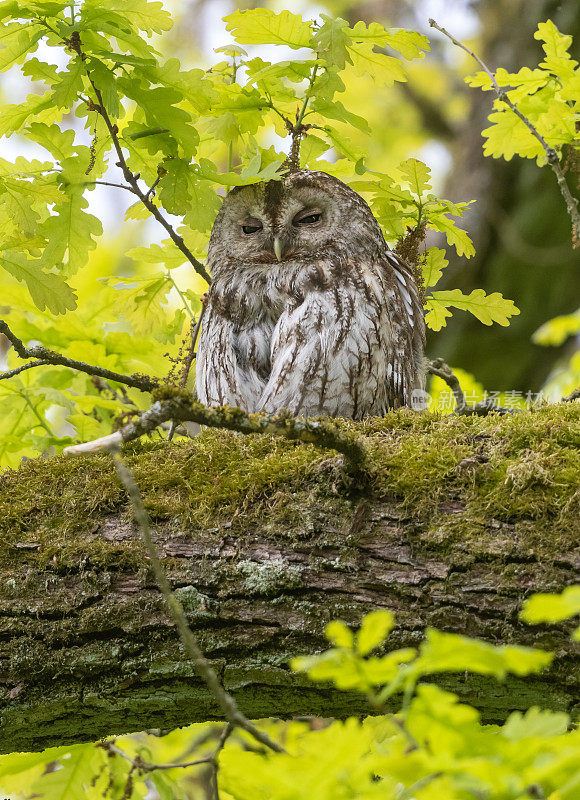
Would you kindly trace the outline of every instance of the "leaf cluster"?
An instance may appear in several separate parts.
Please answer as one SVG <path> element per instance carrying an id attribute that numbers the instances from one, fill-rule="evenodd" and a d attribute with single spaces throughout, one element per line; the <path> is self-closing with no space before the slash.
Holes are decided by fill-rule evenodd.
<path id="1" fill-rule="evenodd" d="M 542 45 L 544 59 L 534 68 L 524 67 L 514 74 L 500 67 L 495 73 L 495 81 L 522 113 L 533 125 L 550 147 L 560 154 L 565 145 L 580 148 L 580 133 L 577 127 L 577 121 L 580 110 L 580 69 L 577 61 L 572 58 L 569 51 L 572 45 L 572 37 L 561 33 L 550 19 L 539 24 L 534 36 Z M 482 132 L 485 139 L 484 154 L 496 158 L 502 157 L 508 160 L 517 155 L 526 158 L 535 158 L 540 165 L 546 163 L 546 153 L 541 143 L 525 123 L 512 112 L 501 99 L 497 99 L 489 118 L 491 125 Z M 489 91 L 494 89 L 491 77 L 484 71 L 465 79 L 469 85 Z"/>

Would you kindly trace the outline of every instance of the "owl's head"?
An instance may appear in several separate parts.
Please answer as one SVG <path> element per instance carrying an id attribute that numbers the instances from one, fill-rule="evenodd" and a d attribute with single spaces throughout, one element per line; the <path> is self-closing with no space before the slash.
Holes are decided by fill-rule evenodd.
<path id="1" fill-rule="evenodd" d="M 325 173 L 306 170 L 298 170 L 290 173 L 281 180 L 235 188 L 226 197 L 214 224 L 210 242 L 209 261 L 214 271 L 221 264 L 265 264 L 289 261 L 301 261 L 342 252 L 351 253 L 354 247 L 360 255 L 375 253 L 385 245 L 381 231 L 367 203 L 355 192 L 341 181 Z"/>

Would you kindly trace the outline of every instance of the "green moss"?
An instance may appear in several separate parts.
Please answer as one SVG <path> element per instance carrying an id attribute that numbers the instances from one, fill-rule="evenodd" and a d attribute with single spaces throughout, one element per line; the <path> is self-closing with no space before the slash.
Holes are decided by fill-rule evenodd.
<path id="1" fill-rule="evenodd" d="M 507 416 L 457 417 L 415 413 L 405 409 L 365 422 L 336 421 L 343 430 L 363 438 L 369 451 L 364 492 L 377 499 L 390 498 L 400 502 L 404 511 L 425 523 L 422 535 L 438 547 L 461 538 L 483 549 L 482 531 L 491 518 L 515 525 L 514 532 L 537 550 L 569 547 L 578 540 L 580 512 L 580 403 L 570 403 Z M 239 537 L 258 525 L 275 536 L 320 537 L 328 541 L 344 542 L 357 498 L 344 482 L 340 457 L 315 447 L 265 435 L 244 436 L 220 430 L 206 430 L 192 441 L 175 443 L 143 441 L 125 449 L 125 456 L 136 475 L 152 520 L 174 520 L 179 527 L 210 528 L 226 524 Z M 26 563 L 57 569 L 136 570 L 143 562 L 139 543 L 107 541 L 97 530 L 107 516 L 122 511 L 130 521 L 124 494 L 108 456 L 96 455 L 81 459 L 60 457 L 26 462 L 19 470 L 0 474 L 0 557 L 11 566 Z"/>

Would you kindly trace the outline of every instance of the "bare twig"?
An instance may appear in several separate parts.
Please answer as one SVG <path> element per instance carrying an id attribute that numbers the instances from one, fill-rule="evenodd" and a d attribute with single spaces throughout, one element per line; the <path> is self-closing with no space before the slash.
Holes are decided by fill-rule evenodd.
<path id="1" fill-rule="evenodd" d="M 0 319 L 0 330 L 12 344 L 16 353 L 23 359 L 34 358 L 39 360 L 31 364 L 23 365 L 23 368 L 17 368 L 18 371 L 48 364 L 68 367 L 75 370 L 133 387 L 145 392 L 150 392 L 158 386 L 158 380 L 149 376 L 137 374 L 125 375 L 97 366 L 90 365 L 67 357 L 48 349 L 41 345 L 36 345 L 29 348 L 13 333 L 5 322 Z M 8 373 L 0 374 L 0 379 L 14 376 L 18 372 L 13 370 Z"/>
<path id="2" fill-rule="evenodd" d="M 192 323 L 190 329 L 190 341 L 184 356 L 180 356 L 182 364 L 181 374 L 179 380 L 179 386 L 184 389 L 187 385 L 188 379 L 192 364 L 196 357 L 196 350 L 195 348 L 205 310 L 205 303 L 203 303 L 196 323 Z M 167 440 L 171 441 L 178 427 L 176 422 L 172 420 Z"/>
<path id="3" fill-rule="evenodd" d="M 23 365 L 19 367 L 2 373 L 0 373 L 0 380 L 12 378 L 25 371 L 32 368 L 49 364 L 50 362 L 43 360 L 39 360 L 37 361 L 31 362 Z"/>
<path id="4" fill-rule="evenodd" d="M 110 187 L 119 188 L 123 189 L 135 194 L 134 189 L 130 186 L 118 183 L 106 181 L 96 180 L 91 181 L 87 181 L 83 182 L 83 186 L 88 186 L 101 185 Z"/>
<path id="5" fill-rule="evenodd" d="M 150 763 L 144 760 L 139 756 L 133 758 L 115 744 L 115 740 L 106 740 L 98 742 L 96 746 L 106 750 L 109 754 L 118 756 L 130 762 L 135 768 L 141 772 L 150 772 L 158 770 L 181 769 L 207 764 L 214 764 L 219 754 L 225 745 L 227 740 L 234 730 L 234 726 L 229 723 L 224 725 L 219 737 L 217 745 L 213 751 L 206 756 L 192 761 L 172 763 Z"/>
<path id="6" fill-rule="evenodd" d="M 456 413 L 460 413 L 466 406 L 466 400 L 458 379 L 446 362 L 441 358 L 437 358 L 430 362 L 428 368 L 429 373 L 435 375 L 445 381 L 452 391 L 454 395 L 456 403 Z"/>
<path id="7" fill-rule="evenodd" d="M 433 19 L 429 19 L 429 25 L 439 31 L 470 56 L 475 59 L 490 79 L 494 90 L 499 100 L 507 105 L 510 109 L 526 126 L 530 132 L 540 143 L 546 154 L 547 162 L 555 173 L 560 190 L 565 201 L 568 212 L 572 222 L 574 247 L 580 246 L 580 212 L 578 206 L 578 201 L 572 194 L 566 181 L 560 160 L 557 151 L 549 145 L 541 134 L 529 119 L 517 107 L 510 98 L 506 90 L 499 86 L 494 73 L 483 61 L 480 57 L 465 45 L 454 37 L 444 28 L 438 25 Z"/>
<path id="8" fill-rule="evenodd" d="M 133 509 L 134 515 L 147 548 L 152 568 L 170 614 L 176 626 L 182 641 L 198 673 L 205 683 L 232 728 L 238 727 L 243 729 L 261 744 L 275 752 L 284 752 L 283 748 L 257 727 L 240 712 L 234 699 L 222 686 L 214 670 L 202 651 L 194 634 L 189 626 L 183 607 L 172 590 L 156 550 L 151 533 L 149 518 L 133 475 L 123 461 L 117 449 L 111 447 L 111 453 L 120 480 L 126 490 Z"/>
<path id="9" fill-rule="evenodd" d="M 469 406 L 466 401 L 458 379 L 449 366 L 442 358 L 437 358 L 430 362 L 427 369 L 429 373 L 435 375 L 445 381 L 452 391 L 454 395 L 456 403 L 456 408 L 454 412 L 457 415 L 470 415 L 485 416 L 491 412 L 503 414 L 515 413 L 521 409 L 510 408 L 497 405 L 493 400 L 487 399 Z"/>
<path id="10" fill-rule="evenodd" d="M 172 419 L 178 422 L 194 422 L 212 427 L 223 428 L 247 434 L 254 433 L 269 434 L 313 444 L 319 447 L 333 449 L 344 454 L 351 472 L 360 470 L 366 459 L 366 449 L 358 437 L 341 431 L 337 425 L 329 421 L 294 417 L 288 413 L 272 414 L 249 414 L 238 408 L 221 407 L 209 408 L 196 401 L 185 391 L 179 393 L 172 387 L 161 387 L 156 394 L 157 398 L 153 405 L 137 419 L 113 434 L 91 442 L 66 448 L 63 452 L 67 455 L 81 455 L 106 449 L 136 439 L 158 427 L 162 423 Z"/>
<path id="11" fill-rule="evenodd" d="M 563 403 L 564 402 L 571 402 L 575 400 L 580 399 L 580 387 L 579 387 L 574 390 L 567 396 L 562 398 Z"/>
<path id="12" fill-rule="evenodd" d="M 152 196 L 153 196 L 156 188 L 162 177 L 162 175 L 158 175 L 153 184 L 151 185 L 146 193 L 145 197 L 148 199 Z"/>

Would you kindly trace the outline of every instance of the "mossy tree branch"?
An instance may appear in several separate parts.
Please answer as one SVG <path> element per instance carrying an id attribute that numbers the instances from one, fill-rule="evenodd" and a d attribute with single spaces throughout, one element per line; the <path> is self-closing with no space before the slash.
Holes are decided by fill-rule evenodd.
<path id="1" fill-rule="evenodd" d="M 366 458 L 364 443 L 354 435 L 344 432 L 332 421 L 294 417 L 288 413 L 272 414 L 249 414 L 238 408 L 221 407 L 213 408 L 207 407 L 194 400 L 188 392 L 170 387 L 162 387 L 156 391 L 154 404 L 137 419 L 111 435 L 84 444 L 67 447 L 64 451 L 65 455 L 81 455 L 102 450 L 135 440 L 148 433 L 170 420 L 176 423 L 191 422 L 246 434 L 265 433 L 313 444 L 318 447 L 335 450 L 343 454 L 349 471 L 359 471 Z"/>
<path id="2" fill-rule="evenodd" d="M 216 676 L 246 717 L 307 715 L 334 716 L 369 713 L 364 698 L 313 684 L 288 669 L 290 658 L 323 650 L 325 623 L 339 618 L 356 627 L 367 610 L 392 608 L 398 621 L 388 647 L 416 646 L 427 626 L 498 642 L 537 646 L 558 654 L 549 673 L 522 679 L 512 676 L 503 683 L 474 676 L 443 676 L 437 681 L 481 709 L 485 720 L 503 720 L 511 711 L 535 705 L 574 712 L 579 697 L 580 669 L 577 647 L 569 638 L 575 623 L 529 627 L 518 619 L 522 603 L 532 592 L 559 591 L 578 580 L 579 403 L 566 403 L 515 415 L 478 417 L 423 415 L 403 409 L 377 421 L 336 421 L 339 432 L 363 439 L 366 451 L 364 488 L 345 480 L 341 461 L 321 453 L 310 444 L 262 435 L 240 436 L 210 429 L 188 442 L 133 443 L 123 455 L 138 481 L 165 573 Z M 0 718 L 3 750 L 27 750 L 147 728 L 169 729 L 188 722 L 223 718 L 223 713 L 184 649 L 142 549 L 125 496 L 105 453 L 86 458 L 31 461 L 0 476 Z"/>

